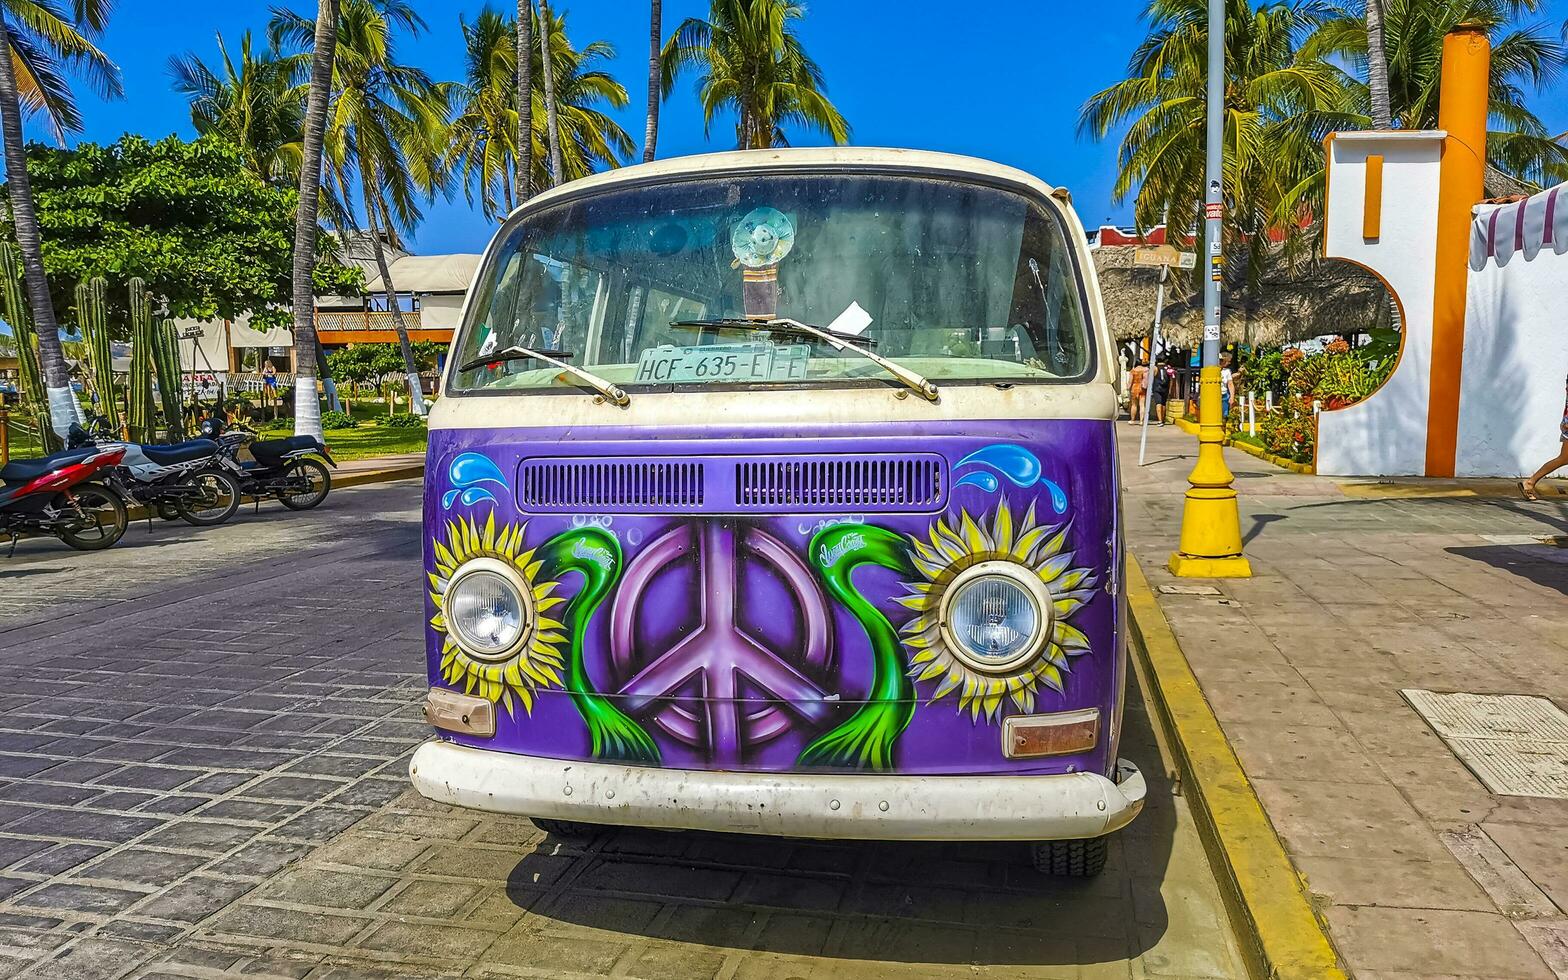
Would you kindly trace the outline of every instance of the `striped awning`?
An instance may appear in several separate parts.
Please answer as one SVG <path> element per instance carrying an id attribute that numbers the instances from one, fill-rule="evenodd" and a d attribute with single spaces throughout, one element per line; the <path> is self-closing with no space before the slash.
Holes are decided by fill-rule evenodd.
<path id="1" fill-rule="evenodd" d="M 1472 228 L 1471 245 L 1471 269 L 1481 271 L 1490 260 L 1504 266 L 1517 255 L 1530 262 L 1543 248 L 1558 254 L 1568 252 L 1568 184 L 1562 184 L 1517 202 L 1501 205 L 1483 205 L 1477 208 Z"/>

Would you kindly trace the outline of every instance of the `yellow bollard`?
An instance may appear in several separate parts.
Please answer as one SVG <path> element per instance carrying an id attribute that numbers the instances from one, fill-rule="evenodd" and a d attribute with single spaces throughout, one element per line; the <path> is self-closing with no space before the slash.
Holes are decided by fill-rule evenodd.
<path id="1" fill-rule="evenodd" d="M 1252 575 L 1250 563 L 1243 553 L 1236 491 L 1232 485 L 1234 478 L 1223 458 L 1224 422 L 1221 405 L 1221 371 L 1217 364 L 1203 367 L 1200 378 L 1201 394 L 1199 409 L 1199 449 L 1196 463 L 1188 478 L 1191 485 L 1185 497 L 1179 548 L 1170 558 L 1169 569 L 1174 575 L 1191 578 L 1246 578 Z"/>

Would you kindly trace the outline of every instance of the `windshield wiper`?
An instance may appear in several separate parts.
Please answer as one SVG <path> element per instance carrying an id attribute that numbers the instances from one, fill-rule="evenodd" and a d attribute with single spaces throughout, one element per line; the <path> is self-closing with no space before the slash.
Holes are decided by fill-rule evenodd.
<path id="1" fill-rule="evenodd" d="M 874 362 L 910 389 L 933 402 L 938 399 L 939 390 L 935 384 L 921 375 L 869 349 L 872 343 L 869 339 L 828 330 L 786 318 L 776 318 L 764 321 L 758 321 L 735 318 L 715 318 L 671 321 L 671 327 L 706 328 L 782 332 L 819 339 L 840 351 L 852 351 Z"/>
<path id="2" fill-rule="evenodd" d="M 561 369 L 598 393 L 609 402 L 621 407 L 628 406 L 630 399 L 626 392 L 617 385 L 591 372 L 566 362 L 564 358 L 574 356 L 571 352 L 553 350 L 543 351 L 514 346 L 498 352 L 480 356 L 459 366 L 459 374 L 487 365 L 508 361 L 525 360 L 536 360 Z"/>

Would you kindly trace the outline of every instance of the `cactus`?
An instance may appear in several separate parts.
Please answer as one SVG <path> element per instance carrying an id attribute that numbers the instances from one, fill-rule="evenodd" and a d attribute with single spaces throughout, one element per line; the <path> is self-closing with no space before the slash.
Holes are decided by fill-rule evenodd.
<path id="1" fill-rule="evenodd" d="M 36 351 L 37 344 L 29 307 L 25 298 L 19 252 L 15 245 L 0 243 L 0 313 L 12 329 L 17 349 L 22 410 L 20 414 L 28 428 L 40 433 L 44 452 L 52 452 L 60 447 L 60 441 L 51 427 L 47 409 L 47 398 Z"/>
<path id="2" fill-rule="evenodd" d="M 151 305 L 143 280 L 138 277 L 129 280 L 132 354 L 127 390 L 127 412 L 132 441 L 151 442 L 155 435 L 155 410 L 152 392 L 152 384 L 157 327 L 153 318 Z"/>
<path id="3" fill-rule="evenodd" d="M 101 277 L 78 284 L 75 291 L 77 319 L 85 340 L 88 365 L 98 398 L 97 412 L 107 419 L 113 428 L 118 429 L 120 425 L 119 415 L 116 403 L 110 331 L 108 324 L 106 293 L 107 281 Z"/>
<path id="4" fill-rule="evenodd" d="M 162 407 L 167 438 L 172 442 L 181 441 L 185 437 L 182 390 L 182 379 L 179 360 L 178 340 L 174 320 L 164 319 L 158 325 L 154 355 L 159 394 Z"/>

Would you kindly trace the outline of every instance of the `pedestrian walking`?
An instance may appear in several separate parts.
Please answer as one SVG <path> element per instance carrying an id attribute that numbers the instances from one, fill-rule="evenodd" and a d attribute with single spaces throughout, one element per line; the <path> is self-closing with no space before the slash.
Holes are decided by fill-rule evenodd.
<path id="1" fill-rule="evenodd" d="M 1568 465 L 1568 379 L 1565 379 L 1565 404 L 1560 426 L 1560 450 L 1557 456 L 1544 464 L 1531 476 L 1520 482 L 1520 488 L 1526 500 L 1535 501 L 1540 499 L 1537 490 L 1537 484 L 1557 469 Z"/>
<path id="2" fill-rule="evenodd" d="M 1149 371 L 1147 359 L 1140 357 L 1139 362 L 1131 369 L 1129 389 L 1129 407 L 1130 423 L 1136 425 L 1141 421 L 1143 414 L 1147 407 L 1145 403 Z"/>
<path id="3" fill-rule="evenodd" d="M 1162 354 L 1157 357 L 1154 372 L 1149 387 L 1149 392 L 1158 425 L 1163 426 L 1166 422 L 1167 402 L 1169 398 L 1170 387 L 1175 375 L 1175 370 L 1170 366 L 1167 355 Z"/>
<path id="4" fill-rule="evenodd" d="M 1227 426 L 1231 411 L 1231 407 L 1235 400 L 1235 387 L 1234 374 L 1232 368 L 1232 355 L 1228 352 L 1222 354 L 1220 360 L 1221 378 L 1222 418 Z"/>

